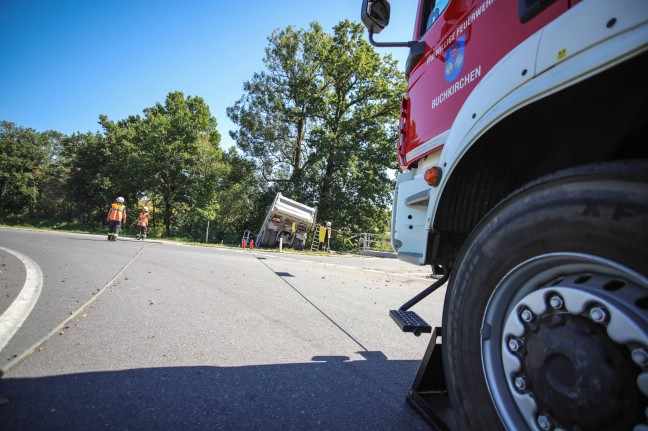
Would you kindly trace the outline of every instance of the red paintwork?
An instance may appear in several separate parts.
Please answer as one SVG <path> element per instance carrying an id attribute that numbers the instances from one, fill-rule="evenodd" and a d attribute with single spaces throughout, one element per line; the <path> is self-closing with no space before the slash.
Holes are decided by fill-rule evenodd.
<path id="1" fill-rule="evenodd" d="M 398 149 L 400 165 L 407 170 L 413 162 L 427 154 L 440 150 L 444 142 L 411 160 L 405 160 L 405 155 L 422 144 L 450 129 L 462 105 L 478 83 L 504 56 L 519 44 L 568 9 L 569 0 L 558 0 L 527 23 L 520 23 L 518 12 L 518 1 L 508 0 L 458 0 L 452 1 L 431 28 L 420 39 L 416 29 L 420 28 L 422 11 L 425 0 L 419 0 L 419 9 L 415 25 L 414 38 L 425 42 L 425 55 L 411 71 L 408 84 L 408 101 L 403 101 Z M 452 82 L 447 82 L 445 74 L 445 54 L 460 37 L 465 37 L 464 58 L 460 73 Z M 447 90 L 452 87 L 456 90 L 449 97 L 440 96 Z M 437 104 L 433 109 L 432 105 L 436 98 Z"/>

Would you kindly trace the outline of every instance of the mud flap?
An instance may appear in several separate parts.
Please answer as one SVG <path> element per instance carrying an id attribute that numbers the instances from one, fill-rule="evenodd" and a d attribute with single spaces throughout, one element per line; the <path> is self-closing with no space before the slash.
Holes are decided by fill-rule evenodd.
<path id="1" fill-rule="evenodd" d="M 407 403 L 416 410 L 419 415 L 428 423 L 433 430 L 440 431 L 457 431 L 458 427 L 449 399 L 446 388 L 446 382 L 442 360 L 441 344 L 436 341 L 440 337 L 441 327 L 436 327 L 432 333 L 431 339 L 411 388 L 406 399 Z"/>

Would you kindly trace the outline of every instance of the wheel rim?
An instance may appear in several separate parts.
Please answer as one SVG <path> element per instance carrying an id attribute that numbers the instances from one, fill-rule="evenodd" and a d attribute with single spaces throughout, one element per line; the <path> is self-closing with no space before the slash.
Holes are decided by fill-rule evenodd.
<path id="1" fill-rule="evenodd" d="M 482 361 L 489 391 L 500 416 L 507 428 L 540 430 L 569 429 L 579 426 L 585 429 L 612 421 L 618 426 L 620 420 L 625 420 L 624 429 L 646 424 L 648 385 L 648 279 L 614 262 L 593 256 L 574 253 L 557 253 L 535 257 L 520 264 L 501 279 L 487 305 L 482 326 Z"/>

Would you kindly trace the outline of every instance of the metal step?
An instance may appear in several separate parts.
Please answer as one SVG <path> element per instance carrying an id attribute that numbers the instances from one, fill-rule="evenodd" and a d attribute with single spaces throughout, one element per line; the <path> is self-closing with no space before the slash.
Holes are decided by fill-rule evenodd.
<path id="1" fill-rule="evenodd" d="M 432 329 L 430 325 L 419 316 L 419 315 L 412 311 L 396 310 L 390 310 L 390 315 L 403 332 L 411 332 L 415 335 L 418 336 L 423 333 L 431 333 Z"/>

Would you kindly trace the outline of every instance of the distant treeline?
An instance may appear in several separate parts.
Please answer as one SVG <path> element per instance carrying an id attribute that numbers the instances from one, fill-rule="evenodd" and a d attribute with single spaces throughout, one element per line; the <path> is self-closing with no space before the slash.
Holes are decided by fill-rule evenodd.
<path id="1" fill-rule="evenodd" d="M 362 26 L 345 21 L 334 27 L 334 34 L 326 34 L 316 22 L 307 30 L 283 29 L 272 32 L 264 59 L 265 67 L 244 84 L 242 97 L 226 111 L 238 129 L 229 133 L 239 147 L 222 151 L 216 121 L 202 98 L 171 91 L 163 102 L 145 109 L 142 114 L 115 121 L 99 115 L 100 132 L 68 135 L 53 131 L 40 132 L 6 121 L 0 121 L 0 219 L 36 220 L 102 227 L 110 204 L 118 196 L 124 196 L 130 216 L 127 226 L 134 225 L 140 202 L 150 202 L 155 209 L 150 220 L 156 235 L 205 241 L 208 228 L 208 242 L 237 243 L 246 228 L 256 233 L 276 191 L 308 205 L 318 207 L 318 220 L 332 222 L 337 228 L 355 232 L 383 232 L 388 229 L 393 181 L 388 171 L 396 168 L 395 146 L 399 105 L 405 88 L 405 81 L 391 56 L 380 57 L 364 39 Z"/>

